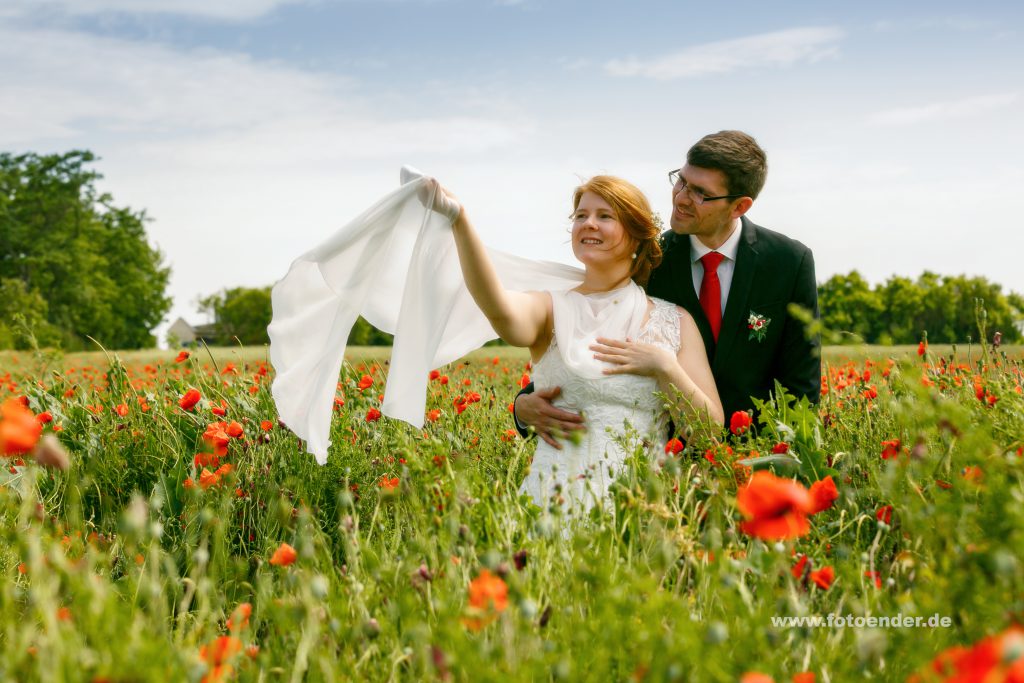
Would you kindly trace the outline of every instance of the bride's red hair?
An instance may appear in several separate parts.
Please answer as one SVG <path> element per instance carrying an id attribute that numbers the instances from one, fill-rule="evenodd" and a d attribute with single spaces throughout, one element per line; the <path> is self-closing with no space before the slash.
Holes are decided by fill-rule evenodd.
<path id="1" fill-rule="evenodd" d="M 589 192 L 598 195 L 612 207 L 618 220 L 634 243 L 636 257 L 633 262 L 629 275 L 639 286 L 646 286 L 652 270 L 660 264 L 662 259 L 662 252 L 659 240 L 660 226 L 656 223 L 649 203 L 645 195 L 636 186 L 618 177 L 606 175 L 599 175 L 591 178 L 575 189 L 573 197 L 573 212 L 577 209 L 583 193 Z"/>

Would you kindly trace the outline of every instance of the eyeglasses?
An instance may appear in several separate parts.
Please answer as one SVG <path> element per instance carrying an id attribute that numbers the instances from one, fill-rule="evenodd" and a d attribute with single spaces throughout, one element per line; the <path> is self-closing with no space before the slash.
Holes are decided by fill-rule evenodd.
<path id="1" fill-rule="evenodd" d="M 691 188 L 684 179 L 681 174 L 681 169 L 676 169 L 668 173 L 669 180 L 672 185 L 686 191 L 691 200 L 696 204 L 701 205 L 708 201 L 724 199 L 733 199 L 747 196 L 742 194 L 734 194 L 715 196 L 707 196 L 700 190 Z"/>

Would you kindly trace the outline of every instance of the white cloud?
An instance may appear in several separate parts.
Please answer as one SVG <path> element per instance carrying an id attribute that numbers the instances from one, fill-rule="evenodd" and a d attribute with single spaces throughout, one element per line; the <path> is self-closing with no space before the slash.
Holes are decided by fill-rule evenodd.
<path id="1" fill-rule="evenodd" d="M 844 34 L 836 27 L 805 27 L 698 45 L 654 59 L 644 60 L 633 57 L 622 60 L 612 60 L 605 65 L 606 72 L 614 76 L 635 76 L 659 80 L 669 80 L 727 73 L 740 69 L 768 66 L 787 66 L 799 62 L 812 62 L 837 54 L 837 44 Z"/>
<path id="2" fill-rule="evenodd" d="M 269 13 L 281 6 L 309 0 L 15 0 L 8 7 L 0 10 L 0 14 L 5 12 L 9 15 L 25 15 L 47 11 L 56 11 L 68 15 L 77 16 L 110 13 L 141 14 L 166 14 L 195 16 L 228 20 L 244 20 L 256 18 Z"/>
<path id="3" fill-rule="evenodd" d="M 1002 93 L 996 94 L 970 97 L 958 100 L 937 102 L 911 107 L 896 108 L 874 113 L 867 119 L 870 124 L 878 126 L 901 126 L 933 121 L 943 121 L 969 118 L 1008 106 L 1017 102 L 1019 98 L 1018 93 Z"/>
<path id="4" fill-rule="evenodd" d="M 226 286 L 264 285 L 282 276 L 291 261 L 396 184 L 400 163 L 415 163 L 430 171 L 507 151 L 531 139 L 533 123 L 483 99 L 438 111 L 443 85 L 423 95 L 409 90 L 383 94 L 342 75 L 307 71 L 230 52 L 209 50 L 179 51 L 167 47 L 63 31 L 0 29 L 0 62 L 7 66 L 0 95 L 0 150 L 49 152 L 88 147 L 103 159 L 94 168 L 105 176 L 100 189 L 112 193 L 116 204 L 145 209 L 152 219 L 147 232 L 165 253 L 173 270 L 170 291 L 176 302 L 171 317 L 195 318 L 192 305 L 196 298 Z"/>

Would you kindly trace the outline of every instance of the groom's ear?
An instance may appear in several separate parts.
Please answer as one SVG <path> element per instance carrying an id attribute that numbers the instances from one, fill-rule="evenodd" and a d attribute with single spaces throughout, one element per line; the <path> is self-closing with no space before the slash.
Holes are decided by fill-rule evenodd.
<path id="1" fill-rule="evenodd" d="M 731 216 L 734 219 L 741 217 L 751 208 L 754 200 L 749 197 L 743 197 L 735 201 Z"/>

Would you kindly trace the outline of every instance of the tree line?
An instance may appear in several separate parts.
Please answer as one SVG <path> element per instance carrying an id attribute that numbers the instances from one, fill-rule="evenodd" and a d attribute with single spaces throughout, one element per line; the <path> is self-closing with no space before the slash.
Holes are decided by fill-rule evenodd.
<path id="1" fill-rule="evenodd" d="M 93 339 L 109 348 L 145 348 L 157 345 L 152 331 L 172 306 L 166 291 L 170 274 L 160 251 L 149 243 L 145 231 L 146 213 L 115 205 L 113 198 L 95 187 L 101 176 L 89 167 L 97 158 L 86 150 L 57 155 L 0 154 L 0 349 L 23 349 L 35 344 L 74 350 L 90 347 Z M 1024 297 L 982 277 L 940 275 L 927 271 L 915 279 L 894 275 L 881 284 L 870 285 L 857 271 L 833 276 L 819 286 L 819 303 L 822 325 L 839 341 L 888 345 L 917 343 L 927 331 L 929 342 L 944 343 L 978 340 L 978 302 L 983 300 L 988 334 L 999 331 L 1006 342 L 1021 341 L 1024 316 Z M 271 287 L 258 288 L 235 287 L 222 290 L 200 300 L 200 309 L 215 320 L 212 344 L 267 344 L 266 328 L 271 318 Z M 348 339 L 349 345 L 390 345 L 393 338 L 359 317 Z"/>

